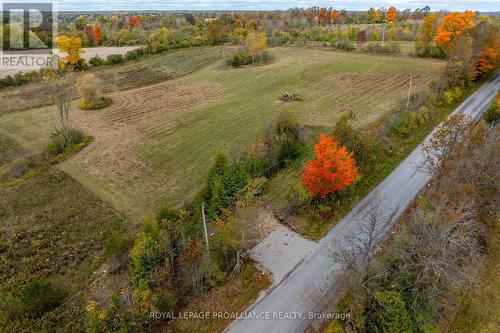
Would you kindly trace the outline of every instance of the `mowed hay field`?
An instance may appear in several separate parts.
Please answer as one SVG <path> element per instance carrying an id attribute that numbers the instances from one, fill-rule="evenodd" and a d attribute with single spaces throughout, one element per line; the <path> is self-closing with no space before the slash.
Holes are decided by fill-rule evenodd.
<path id="1" fill-rule="evenodd" d="M 136 217 L 142 217 L 166 202 L 176 207 L 201 188 L 216 149 L 224 149 L 234 157 L 269 124 L 280 110 L 287 109 L 293 111 L 303 125 L 330 127 L 341 115 L 349 110 L 356 112 L 358 126 L 366 125 L 388 112 L 407 94 L 411 75 L 413 78 L 413 92 L 424 89 L 443 67 L 445 62 L 403 57 L 390 57 L 295 48 L 275 48 L 270 50 L 277 60 L 269 65 L 234 69 L 225 67 L 222 60 L 216 60 L 196 71 L 184 76 L 136 89 L 111 93 L 114 103 L 111 107 L 100 111 L 73 111 L 70 122 L 96 138 L 92 144 L 61 166 L 64 171 L 120 210 Z M 27 149 L 41 149 L 57 122 L 55 107 L 44 107 L 0 116 L 0 130 Z M 303 102 L 282 103 L 278 98 L 285 90 L 301 94 L 304 98 Z M 193 48 L 191 61 L 196 61 L 197 50 Z"/>

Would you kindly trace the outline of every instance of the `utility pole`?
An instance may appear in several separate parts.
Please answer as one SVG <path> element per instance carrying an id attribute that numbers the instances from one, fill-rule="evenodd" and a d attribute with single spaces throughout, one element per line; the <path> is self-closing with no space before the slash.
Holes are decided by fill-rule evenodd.
<path id="1" fill-rule="evenodd" d="M 408 109 L 409 107 L 410 99 L 412 88 L 412 82 L 413 76 L 411 76 L 409 89 L 408 93 L 407 102 L 406 108 Z"/>
<path id="2" fill-rule="evenodd" d="M 386 27 L 384 22 L 383 24 L 383 28 L 382 39 L 382 43 L 380 44 L 384 45 L 385 37 L 385 33 Z"/>
<path id="3" fill-rule="evenodd" d="M 202 216 L 203 220 L 204 234 L 206 244 L 207 254 L 208 256 L 209 254 L 209 245 L 208 236 L 206 220 L 205 216 L 204 203 L 202 203 Z"/>

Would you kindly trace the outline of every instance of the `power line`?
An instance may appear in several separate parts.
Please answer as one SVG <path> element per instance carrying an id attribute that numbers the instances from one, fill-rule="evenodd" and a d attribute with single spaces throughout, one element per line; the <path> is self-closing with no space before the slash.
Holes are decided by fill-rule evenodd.
<path id="1" fill-rule="evenodd" d="M 129 254 L 125 259 L 106 272 L 96 279 L 91 282 L 88 286 L 78 292 L 69 299 L 62 304 L 56 308 L 45 314 L 38 320 L 27 328 L 21 332 L 28 332 L 32 328 L 40 323 L 46 319 L 51 315 L 64 306 L 65 306 L 89 289 L 96 283 L 100 281 L 122 265 L 124 264 L 133 257 Z M 258 177 L 264 175 L 271 170 L 281 163 L 292 158 L 294 158 L 303 153 L 303 150 L 299 150 L 282 159 L 277 161 L 253 177 Z M 209 252 L 208 237 L 207 233 L 205 239 L 207 246 L 207 252 Z M 153 239 L 154 240 L 159 240 L 161 233 Z M 304 162 L 308 157 L 301 161 Z M 80 319 L 86 313 L 84 312 Z M 204 209 L 202 213 L 204 216 Z M 67 327 L 66 324 L 63 329 Z M 171 251 L 176 250 L 172 249 Z M 308 156 L 311 154 L 307 154 Z M 205 229 L 205 233 L 207 232 Z"/>

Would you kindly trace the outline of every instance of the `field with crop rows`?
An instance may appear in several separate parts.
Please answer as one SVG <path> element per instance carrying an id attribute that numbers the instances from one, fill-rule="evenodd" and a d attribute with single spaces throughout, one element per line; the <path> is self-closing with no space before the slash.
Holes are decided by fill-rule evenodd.
<path id="1" fill-rule="evenodd" d="M 413 79 L 413 92 L 424 89 L 428 83 L 444 66 L 444 62 L 404 57 L 391 57 L 296 48 L 275 48 L 270 50 L 277 60 L 270 65 L 232 69 L 225 67 L 222 60 L 212 59 L 205 49 L 200 57 L 201 66 L 196 66 L 196 50 L 188 50 L 191 54 L 189 67 L 199 69 L 181 77 L 130 90 L 112 92 L 113 106 L 100 111 L 73 111 L 70 122 L 96 138 L 93 143 L 70 160 L 62 164 L 61 168 L 85 186 L 120 210 L 139 218 L 151 212 L 164 202 L 179 205 L 201 188 L 215 151 L 222 148 L 234 157 L 269 124 L 281 109 L 292 110 L 303 124 L 324 127 L 330 126 L 345 112 L 351 110 L 356 113 L 358 127 L 366 125 L 388 112 L 407 95 L 411 76 Z M 58 123 L 54 107 L 44 107 L 0 116 L 0 129 L 26 149 L 41 149 L 50 132 Z M 281 103 L 279 96 L 285 91 L 292 91 L 305 97 L 302 102 Z M 136 68 L 141 68 L 153 62 L 136 62 Z"/>

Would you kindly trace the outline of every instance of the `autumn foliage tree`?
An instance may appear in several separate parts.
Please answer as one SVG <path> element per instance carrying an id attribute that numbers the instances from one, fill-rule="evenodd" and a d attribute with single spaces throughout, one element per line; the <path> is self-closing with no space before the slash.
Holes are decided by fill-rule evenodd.
<path id="1" fill-rule="evenodd" d="M 249 50 L 252 58 L 252 63 L 256 63 L 255 62 L 256 57 L 264 51 L 267 45 L 267 38 L 265 33 L 263 32 L 260 33 L 253 31 L 248 34 L 246 41 Z"/>
<path id="2" fill-rule="evenodd" d="M 94 30 L 92 26 L 90 25 L 88 25 L 85 29 L 84 31 L 86 38 L 88 42 L 91 47 L 94 46 Z"/>
<path id="3" fill-rule="evenodd" d="M 82 40 L 77 37 L 70 37 L 62 35 L 57 38 L 56 41 L 57 47 L 63 52 L 67 54 L 62 60 L 61 66 L 65 67 L 67 66 L 72 67 L 76 67 L 81 60 L 81 54 L 83 53 L 82 46 Z"/>
<path id="4" fill-rule="evenodd" d="M 386 15 L 386 21 L 389 22 L 393 22 L 395 20 L 397 13 L 397 9 L 394 7 L 390 7 L 387 12 Z"/>
<path id="5" fill-rule="evenodd" d="M 475 14 L 470 11 L 465 11 L 464 13 L 456 12 L 444 16 L 443 20 L 438 30 L 437 35 L 433 40 L 440 46 L 445 47 L 449 46 L 452 42 L 466 31 L 474 27 L 475 26 L 474 19 Z"/>
<path id="6" fill-rule="evenodd" d="M 219 21 L 220 20 L 213 19 L 208 22 L 207 32 L 207 36 L 213 45 L 221 43 L 223 40 L 223 33 L 224 35 L 223 27 Z"/>
<path id="7" fill-rule="evenodd" d="M 428 13 L 424 18 L 420 28 L 416 42 L 416 45 L 420 47 L 427 47 L 433 40 L 437 33 L 438 27 L 438 23 L 440 16 L 438 13 Z"/>
<path id="8" fill-rule="evenodd" d="M 329 17 L 328 9 L 324 7 L 322 7 L 319 12 L 318 19 L 320 24 L 324 25 L 328 23 Z"/>
<path id="9" fill-rule="evenodd" d="M 342 146 L 332 137 L 321 134 L 319 142 L 313 147 L 317 158 L 308 162 L 302 177 L 302 181 L 313 197 L 320 196 L 324 198 L 329 194 L 333 192 L 346 189 L 351 184 L 355 182 L 358 178 L 358 171 L 355 160 L 352 153 L 348 152 L 346 148 Z"/>
<path id="10" fill-rule="evenodd" d="M 479 76 L 490 73 L 496 70 L 500 64 L 500 27 L 498 24 L 487 22 L 481 22 L 471 34 L 474 41 L 474 48 L 476 61 L 477 73 Z"/>
<path id="11" fill-rule="evenodd" d="M 257 27 L 257 26 L 254 20 L 252 19 L 250 19 L 247 23 L 247 28 L 250 29 L 256 29 Z"/>
<path id="12" fill-rule="evenodd" d="M 337 23 L 339 19 L 340 15 L 339 11 L 336 9 L 335 9 L 331 12 L 330 17 L 330 21 L 333 23 Z"/>
<path id="13" fill-rule="evenodd" d="M 132 27 L 137 27 L 139 25 L 140 21 L 139 17 L 135 15 L 134 15 L 128 19 L 126 23 L 126 28 L 129 29 L 134 28 Z"/>
<path id="14" fill-rule="evenodd" d="M 102 40 L 102 34 L 101 27 L 99 25 L 95 25 L 93 33 L 94 33 L 93 37 L 94 41 L 94 45 L 96 46 L 100 44 Z"/>

